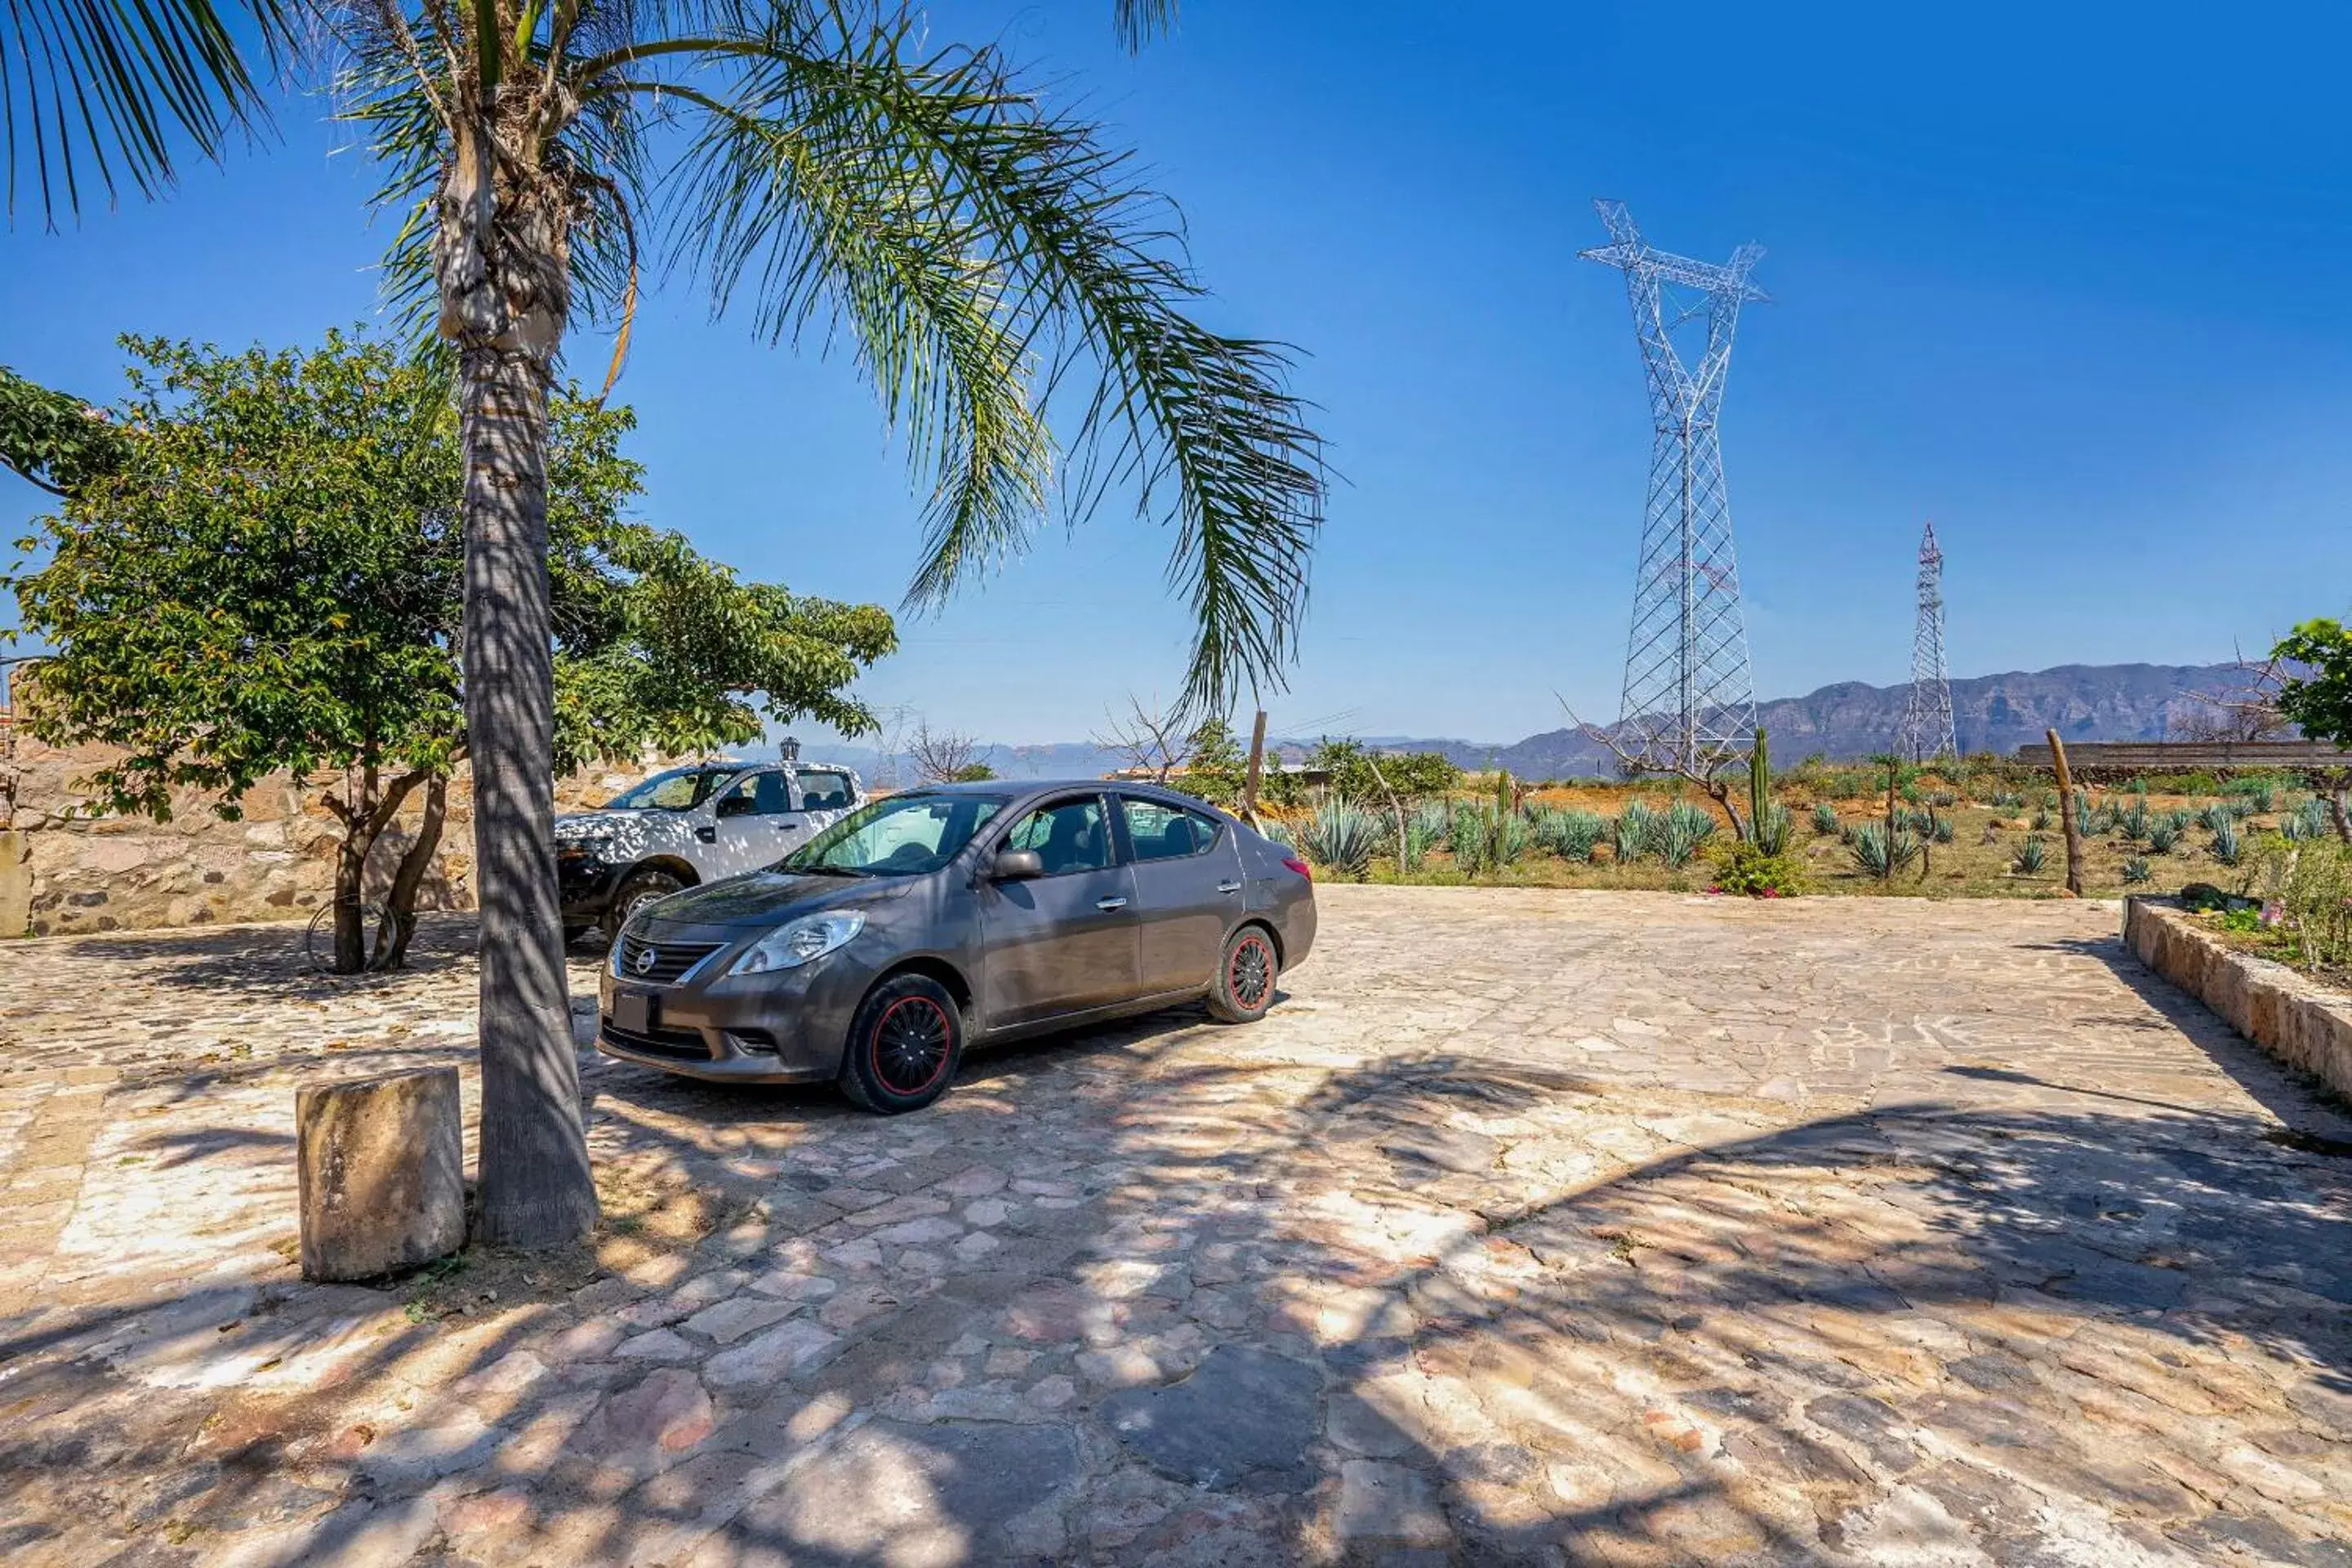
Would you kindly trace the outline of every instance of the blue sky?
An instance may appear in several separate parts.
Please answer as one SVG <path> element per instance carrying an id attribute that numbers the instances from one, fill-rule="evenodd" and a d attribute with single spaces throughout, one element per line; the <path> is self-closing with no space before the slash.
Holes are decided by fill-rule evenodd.
<path id="1" fill-rule="evenodd" d="M 1955 674 L 2083 662 L 2223 658 L 2307 616 L 2352 610 L 2352 124 L 2339 102 L 2352 16 L 2342 5 L 1981 5 L 1936 13 L 1878 5 L 1352 5 L 1193 0 L 1176 37 L 1131 60 L 1111 47 L 1107 3 L 1018 9 L 973 2 L 933 11 L 939 38 L 996 37 L 1116 126 L 1183 206 L 1219 326 L 1295 342 L 1339 471 L 1299 666 L 1271 706 L 1276 729 L 1509 739 L 1559 724 L 1556 689 L 1591 717 L 1614 713 L 1649 439 L 1639 364 L 1619 279 L 1575 255 L 1602 238 L 1589 199 L 1621 196 L 1658 246 L 1714 259 L 1750 238 L 1768 247 L 1734 360 L 1723 433 L 1759 695 L 1908 678 L 1913 555 L 1924 517 L 1943 538 Z M 373 260 L 394 220 L 365 211 L 368 171 L 309 99 L 288 103 L 278 144 L 194 175 L 172 201 L 0 234 L 0 363 L 99 398 L 120 388 L 119 331 L 284 344 L 371 314 Z M 915 559 L 919 504 L 866 391 L 846 362 L 764 349 L 677 279 L 644 312 L 622 395 L 637 407 L 651 487 L 642 512 L 748 573 L 813 593 L 895 604 Z M 904 650 L 866 682 L 870 699 L 1006 742 L 1080 738 L 1129 692 L 1173 694 L 1182 679 L 1183 624 L 1163 588 L 1163 531 L 1111 508 L 1072 536 L 1048 527 L 1033 552 L 938 617 L 907 622 Z M 0 522 L 40 510 L 30 488 L 0 479 Z M 576 364 L 600 367 L 604 342 L 583 336 Z"/>

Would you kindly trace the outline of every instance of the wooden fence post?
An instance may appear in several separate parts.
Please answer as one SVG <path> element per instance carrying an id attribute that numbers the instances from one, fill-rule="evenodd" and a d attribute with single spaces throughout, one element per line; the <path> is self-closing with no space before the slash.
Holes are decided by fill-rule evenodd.
<path id="1" fill-rule="evenodd" d="M 1261 783 L 1267 718 L 1266 712 L 1262 710 L 1256 711 L 1239 815 L 1254 827 L 1257 826 L 1257 804 Z"/>
<path id="2" fill-rule="evenodd" d="M 2066 860 L 2066 888 L 2070 895 L 2079 897 L 2082 892 L 2081 865 L 2082 848 L 2080 826 L 2075 811 L 2071 775 L 2063 742 L 2056 730 L 2053 728 L 2045 731 L 2052 752 L 2061 800 L 2060 805 Z"/>

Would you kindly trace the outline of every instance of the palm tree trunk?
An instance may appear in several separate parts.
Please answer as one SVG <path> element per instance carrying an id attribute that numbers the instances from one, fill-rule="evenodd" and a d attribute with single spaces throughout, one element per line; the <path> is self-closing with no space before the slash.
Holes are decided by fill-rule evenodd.
<path id="1" fill-rule="evenodd" d="M 466 550 L 463 658 L 467 731 L 474 781 L 474 826 L 480 924 L 479 1030 L 482 1076 L 478 1235 L 493 1245 L 548 1247 L 581 1240 L 595 1222 L 596 1205 L 580 1106 L 576 1052 L 572 1039 L 552 830 L 553 706 L 545 478 L 547 366 L 545 357 L 522 347 L 468 346 L 462 352 Z"/>

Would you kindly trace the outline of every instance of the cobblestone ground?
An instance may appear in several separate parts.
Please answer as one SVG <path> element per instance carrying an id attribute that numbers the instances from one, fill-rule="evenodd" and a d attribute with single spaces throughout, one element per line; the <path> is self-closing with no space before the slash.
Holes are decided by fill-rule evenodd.
<path id="1" fill-rule="evenodd" d="M 434 929 L 418 973 L 354 984 L 305 977 L 283 928 L 10 944 L 0 959 L 0 1555 L 12 1564 L 1169 1563 L 2352 1563 L 2352 1128 L 2121 952 L 2110 905 L 1833 900 L 1754 905 L 1675 896 L 1327 888 L 1324 944 L 1264 1025 L 1227 1029 L 1185 1011 L 977 1058 L 938 1109 L 884 1121 L 815 1091 L 719 1091 L 600 1061 L 585 1072 L 609 1223 L 594 1260 L 486 1258 L 451 1278 L 375 1289 L 305 1287 L 292 1270 L 291 1118 L 298 1081 L 464 1058 L 474 980 L 463 926 Z"/>

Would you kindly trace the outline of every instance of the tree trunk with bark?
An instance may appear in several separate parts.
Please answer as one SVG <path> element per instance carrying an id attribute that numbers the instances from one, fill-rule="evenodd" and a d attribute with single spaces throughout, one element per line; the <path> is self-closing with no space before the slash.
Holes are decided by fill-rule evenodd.
<path id="1" fill-rule="evenodd" d="M 462 380 L 466 550 L 462 664 L 467 744 L 473 773 L 477 890 L 479 903 L 479 1033 L 482 1073 L 478 1235 L 491 1245 L 552 1247 L 584 1239 L 596 1217 L 571 1026 L 552 829 L 553 702 L 545 474 L 549 387 L 568 319 L 567 215 L 562 188 L 539 165 L 534 125 L 520 100 L 500 99 L 479 121 L 462 120 L 436 202 L 436 268 L 442 334 L 458 346 Z M 494 161 L 493 139 L 508 150 Z"/>
<path id="2" fill-rule="evenodd" d="M 385 901 L 386 916 L 377 931 L 373 964 L 379 971 L 403 968 L 416 924 L 416 903 L 424 878 L 436 858 L 446 822 L 447 779 L 436 773 L 426 782 L 423 814 L 416 837 L 399 860 Z"/>

